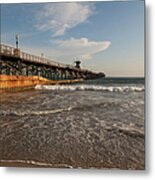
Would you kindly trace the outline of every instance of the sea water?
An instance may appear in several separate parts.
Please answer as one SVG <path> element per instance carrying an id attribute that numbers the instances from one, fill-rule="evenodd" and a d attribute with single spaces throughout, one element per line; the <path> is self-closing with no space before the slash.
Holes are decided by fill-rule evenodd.
<path id="1" fill-rule="evenodd" d="M 0 96 L 0 164 L 7 163 L 53 167 L 86 168 L 101 168 L 105 169 L 109 168 L 128 169 L 145 169 L 145 163 L 144 158 L 145 153 L 144 110 L 144 104 L 145 82 L 144 78 L 100 78 L 102 79 L 85 81 L 81 83 L 70 85 L 36 85 L 35 90 L 15 93 L 7 93 Z"/>

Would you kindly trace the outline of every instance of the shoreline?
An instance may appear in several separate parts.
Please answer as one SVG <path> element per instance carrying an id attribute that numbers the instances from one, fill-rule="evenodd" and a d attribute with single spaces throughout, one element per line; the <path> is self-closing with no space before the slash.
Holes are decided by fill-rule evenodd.
<path id="1" fill-rule="evenodd" d="M 88 169 L 105 170 L 136 170 L 145 170 L 145 165 L 144 167 L 126 168 L 126 166 L 118 166 L 118 167 L 114 164 L 106 164 L 102 166 L 101 165 L 93 166 L 85 166 L 87 165 L 81 166 L 75 166 L 75 167 L 69 164 L 56 164 L 41 162 L 30 160 L 0 160 L 0 167 L 7 167 L 24 168 L 56 168 L 78 169 Z"/>

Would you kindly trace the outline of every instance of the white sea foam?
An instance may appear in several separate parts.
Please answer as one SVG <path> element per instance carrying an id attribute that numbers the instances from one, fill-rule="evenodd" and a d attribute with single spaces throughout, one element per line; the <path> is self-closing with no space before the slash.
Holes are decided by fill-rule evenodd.
<path id="1" fill-rule="evenodd" d="M 36 85 L 35 89 L 42 90 L 56 90 L 73 91 L 86 91 L 84 90 L 89 91 L 87 90 L 92 91 L 101 91 L 118 92 L 139 92 L 144 91 L 144 86 L 109 86 L 93 85 Z"/>
<path id="2" fill-rule="evenodd" d="M 67 108 L 63 108 L 51 110 L 37 111 L 21 111 L 23 112 L 19 111 L 12 111 L 14 112 L 10 111 L 0 111 L 0 114 L 7 115 L 14 115 L 18 116 L 33 115 L 44 115 L 51 114 L 60 113 L 65 111 L 69 111 L 73 108 L 69 107 Z"/>
<path id="3" fill-rule="evenodd" d="M 18 164 L 22 164 L 29 165 L 32 166 L 30 165 L 45 167 L 60 168 L 74 168 L 70 165 L 66 164 L 57 164 L 47 163 L 31 160 L 0 160 L 1 163 L 16 164 L 17 163 Z"/>

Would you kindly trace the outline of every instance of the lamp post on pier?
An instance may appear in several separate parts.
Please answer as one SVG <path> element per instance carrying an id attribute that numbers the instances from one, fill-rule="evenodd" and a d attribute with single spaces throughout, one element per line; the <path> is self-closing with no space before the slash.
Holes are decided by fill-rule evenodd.
<path id="1" fill-rule="evenodd" d="M 18 49 L 19 39 L 19 37 L 16 33 L 15 37 L 16 41 L 16 49 Z"/>
<path id="2" fill-rule="evenodd" d="M 20 50 L 18 49 L 19 47 L 18 48 L 19 42 L 19 37 L 16 33 L 15 37 L 16 43 L 16 48 L 14 50 L 14 55 L 18 57 L 20 57 Z"/>

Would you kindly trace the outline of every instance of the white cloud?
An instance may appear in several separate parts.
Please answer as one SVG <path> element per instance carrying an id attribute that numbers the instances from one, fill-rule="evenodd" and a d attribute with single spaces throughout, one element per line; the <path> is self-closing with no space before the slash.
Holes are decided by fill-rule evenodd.
<path id="1" fill-rule="evenodd" d="M 76 26 L 81 23 L 84 23 L 94 12 L 94 7 L 93 3 L 81 3 L 72 2 L 68 3 L 51 3 L 47 4 L 38 12 L 37 17 L 37 23 L 36 25 L 37 29 L 45 31 L 49 30 L 52 31 L 53 35 L 51 36 L 60 36 L 64 34 L 67 29 L 70 29 Z"/>
<path id="2" fill-rule="evenodd" d="M 47 59 L 51 60 L 68 64 L 72 64 L 77 57 L 77 59 L 86 60 L 91 59 L 93 55 L 103 51 L 107 49 L 110 46 L 111 42 L 109 41 L 91 41 L 84 37 L 83 38 L 75 39 L 77 38 L 72 38 L 65 40 L 59 40 L 51 41 L 52 43 L 50 48 L 50 46 L 36 47 L 27 47 L 22 46 L 22 50 L 23 50 L 26 52 L 28 52 L 35 55 L 40 55 L 42 52 L 44 55 L 44 57 L 49 58 Z"/>
<path id="3" fill-rule="evenodd" d="M 97 53 L 105 50 L 110 46 L 111 42 L 109 41 L 90 41 L 86 38 L 84 37 L 79 39 L 71 38 L 67 40 L 61 40 L 55 42 L 57 46 L 61 52 L 62 53 L 63 51 L 63 55 L 74 56 L 75 58 L 75 56 L 79 58 L 86 59 L 90 59 L 92 56 L 93 55 Z"/>

